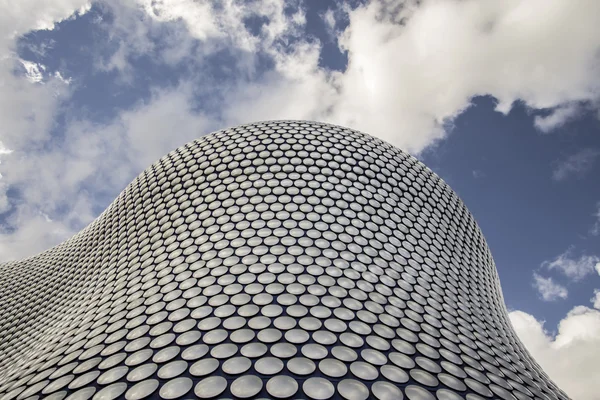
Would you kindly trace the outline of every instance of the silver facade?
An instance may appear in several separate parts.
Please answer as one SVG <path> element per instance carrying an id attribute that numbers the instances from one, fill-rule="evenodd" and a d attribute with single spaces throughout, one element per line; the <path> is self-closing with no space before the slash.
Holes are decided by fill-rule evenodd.
<path id="1" fill-rule="evenodd" d="M 510 325 L 493 259 L 480 230 L 463 203 L 442 180 L 414 158 L 388 144 L 363 133 L 328 124 L 300 121 L 274 121 L 245 125 L 207 135 L 168 154 L 137 177 L 97 220 L 67 241 L 35 257 L 0 265 L 0 399 L 11 399 L 218 398 L 403 399 L 567 399 L 522 346 Z"/>

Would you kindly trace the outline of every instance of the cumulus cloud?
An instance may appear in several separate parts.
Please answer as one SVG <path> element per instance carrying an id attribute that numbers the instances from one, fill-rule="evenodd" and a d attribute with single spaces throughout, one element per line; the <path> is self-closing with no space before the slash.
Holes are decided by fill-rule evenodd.
<path id="1" fill-rule="evenodd" d="M 54 140 L 29 158 L 19 152 L 12 154 L 26 158 L 17 163 L 12 163 L 0 183 L 9 185 L 18 192 L 18 197 L 12 199 L 15 204 L 12 213 L 5 217 L 0 232 L 0 259 L 7 260 L 34 254 L 60 242 L 86 225 L 139 173 L 167 152 L 196 138 L 215 128 L 215 123 L 204 116 L 191 110 L 191 93 L 184 87 L 176 87 L 169 90 L 155 91 L 147 102 L 141 102 L 105 124 L 96 124 L 84 119 L 70 120 L 62 138 Z M 0 197 L 0 209 L 5 205 L 4 199 Z M 100 210 L 97 198 L 102 200 Z M 68 207 L 66 212 L 62 210 L 66 203 Z M 53 215 L 59 215 L 61 219 L 54 219 Z"/>
<path id="2" fill-rule="evenodd" d="M 23 255 L 29 255 L 38 253 L 58 243 L 76 232 L 68 228 L 68 226 L 60 221 L 53 221 L 39 211 L 34 210 L 28 207 L 25 207 L 12 214 L 9 221 L 5 221 L 0 232 L 0 257 L 5 261 L 18 258 Z"/>
<path id="3" fill-rule="evenodd" d="M 46 66 L 19 58 L 15 53 L 15 41 L 21 35 L 33 30 L 49 30 L 54 29 L 55 24 L 77 14 L 82 14 L 89 10 L 90 5 L 89 1 L 77 0 L 24 0 L 7 5 L 0 14 L 0 87 L 0 155 L 3 161 L 0 178 L 0 213 L 2 220 L 0 227 L 0 259 L 4 260 L 27 254 L 32 254 L 58 242 L 74 232 L 61 221 L 52 221 L 44 217 L 44 213 L 34 201 L 30 203 L 28 197 L 21 197 L 21 191 L 28 183 L 14 179 L 31 165 L 39 163 L 35 150 L 44 146 L 50 138 L 50 131 L 61 102 L 68 97 L 68 80 L 57 74 L 44 77 Z M 69 208 L 77 208 L 77 202 L 70 202 Z M 86 224 L 90 217 L 86 216 Z"/>
<path id="4" fill-rule="evenodd" d="M 305 43 L 296 47 L 290 52 L 282 52 L 274 56 L 274 70 L 264 74 L 261 78 L 251 82 L 242 80 L 235 83 L 224 95 L 224 102 L 226 106 L 222 109 L 223 117 L 228 125 L 256 120 L 293 118 L 302 119 L 327 120 L 327 113 L 337 94 L 334 88 L 323 83 L 330 78 L 331 73 L 324 71 L 318 67 L 319 55 L 319 46 L 315 43 Z"/>
<path id="5" fill-rule="evenodd" d="M 537 121 L 540 129 L 547 131 L 566 120 L 565 107 L 595 101 L 600 84 L 596 77 L 599 71 L 600 27 L 592 13 L 600 13 L 600 3 L 592 0 L 575 3 L 561 0 L 459 1 L 375 1 L 349 12 L 350 24 L 340 38 L 340 47 L 348 53 L 349 63 L 347 70 L 337 81 L 341 95 L 332 115 L 337 120 L 374 133 L 415 153 L 444 135 L 444 122 L 452 119 L 468 107 L 473 96 L 488 94 L 498 99 L 497 111 L 507 113 L 515 101 L 520 100 L 532 109 L 554 109 L 555 117 Z"/>
<path id="6" fill-rule="evenodd" d="M 598 363 L 600 356 L 600 311 L 583 306 L 576 306 L 559 322 L 557 334 L 553 335 L 544 329 L 544 322 L 538 320 L 533 316 L 521 311 L 513 311 L 509 313 L 510 320 L 517 334 L 529 352 L 556 384 L 568 394 L 571 398 L 581 400 L 596 400 L 600 390 L 600 380 L 597 379 Z"/>
<path id="7" fill-rule="evenodd" d="M 9 199 L 11 204 L 3 210 L 10 211 L 3 216 L 0 231 L 0 257 L 3 261 L 34 254 L 58 243 L 79 230 L 96 216 L 95 200 L 103 195 L 103 189 L 112 180 L 116 180 L 119 175 L 119 169 L 124 167 L 117 156 L 123 157 L 119 143 L 119 137 L 101 129 L 96 129 L 88 124 L 74 124 L 64 132 L 64 139 L 45 143 L 43 148 L 28 152 L 20 150 L 15 150 L 8 161 L 3 169 L 5 173 L 1 181 L 10 186 L 12 193 Z M 118 185 L 126 184 L 124 180 L 119 180 Z"/>
<path id="8" fill-rule="evenodd" d="M 29 256 L 65 239 L 91 221 L 136 174 L 169 150 L 218 127 L 261 119 L 284 118 L 318 119 L 362 129 L 416 154 L 445 137 L 448 124 L 470 106 L 473 96 L 490 95 L 497 100 L 497 111 L 507 114 L 515 101 L 522 101 L 528 108 L 545 112 L 533 121 L 541 132 L 550 132 L 576 116 L 581 107 L 598 105 L 600 56 L 600 2 L 593 0 L 570 1 L 566 0 L 462 0 L 375 0 L 357 8 L 343 7 L 323 16 L 349 63 L 344 71 L 331 71 L 319 64 L 322 47 L 318 39 L 304 37 L 306 18 L 300 2 L 269 0 L 240 1 L 162 0 L 101 1 L 115 13 L 105 24 L 116 50 L 108 59 L 97 59 L 97 70 L 116 72 L 119 80 L 130 81 L 135 74 L 133 59 L 147 54 L 152 62 L 173 66 L 187 61 L 193 70 L 168 90 L 157 83 L 149 98 L 135 103 L 110 120 L 100 123 L 80 117 L 69 118 L 62 137 L 52 137 L 52 128 L 71 90 L 69 78 L 57 72 L 46 76 L 42 65 L 18 58 L 14 50 L 15 39 L 34 29 L 53 29 L 55 24 L 90 9 L 89 0 L 20 0 L 0 14 L 0 124 L 0 154 L 2 161 L 0 184 L 0 260 Z M 599 353 L 600 312 L 584 307 L 576 307 L 561 322 L 555 337 L 544 330 L 543 323 L 520 311 L 511 312 L 511 321 L 523 342 L 554 380 L 574 398 L 591 400 L 600 390 L 594 373 Z M 573 259 L 567 252 L 546 264 L 547 269 L 558 269 L 570 279 L 579 280 L 600 267 L 593 255 Z M 567 289 L 547 277 L 533 277 L 547 298 L 567 298 Z M 210 62 L 225 53 L 230 58 L 219 69 L 219 79 L 211 74 Z M 244 24 L 248 17 L 263 21 L 255 31 Z M 347 25 L 343 32 L 338 18 L 341 12 Z M 595 291 L 593 302 L 598 309 L 600 295 Z M 22 74 L 14 74 L 16 64 L 24 69 Z"/>
<path id="9" fill-rule="evenodd" d="M 33 30 L 52 30 L 55 24 L 76 14 L 86 13 L 90 6 L 89 1 L 79 0 L 64 0 L 52 1 L 24 0 L 6 7 L 0 15 L 0 80 L 2 87 L 0 94 L 0 119 L 2 127 L 0 131 L 0 141 L 2 149 L 22 148 L 29 144 L 42 141 L 46 138 L 60 100 L 62 80 L 50 78 L 46 85 L 39 85 L 43 80 L 44 65 L 21 59 L 16 56 L 14 50 L 15 40 L 21 35 Z M 24 74 L 15 74 L 15 70 L 18 65 L 24 70 Z"/>
<path id="10" fill-rule="evenodd" d="M 534 279 L 533 286 L 538 292 L 541 298 L 545 301 L 554 301 L 560 299 L 566 299 L 568 295 L 568 291 L 565 287 L 561 285 L 556 283 L 551 277 L 544 277 L 534 272 L 533 277 Z"/>
<path id="11" fill-rule="evenodd" d="M 341 73 L 334 73 L 313 62 L 312 53 L 320 53 L 321 43 L 300 38 L 304 23 L 302 9 L 287 14 L 282 3 L 274 0 L 244 2 L 228 1 L 220 9 L 213 3 L 199 1 L 139 1 L 142 8 L 154 20 L 166 22 L 181 21 L 191 36 L 215 49 L 226 46 L 249 52 L 262 50 L 274 60 L 274 69 L 261 76 L 250 75 L 249 80 L 230 77 L 235 84 L 223 84 L 228 98 L 249 98 L 256 109 L 271 109 L 275 100 L 287 99 L 303 106 L 298 108 L 281 105 L 273 110 L 273 115 L 288 118 L 312 117 L 368 131 L 415 154 L 445 136 L 445 126 L 469 106 L 472 98 L 479 95 L 491 95 L 498 100 L 497 110 L 507 114 L 515 101 L 520 100 L 533 109 L 550 110 L 550 114 L 536 119 L 537 126 L 544 132 L 562 124 L 582 105 L 596 100 L 600 85 L 595 78 L 599 71 L 600 27 L 593 16 L 595 10 L 600 13 L 600 3 L 591 0 L 574 3 L 562 0 L 521 2 L 517 0 L 501 1 L 372 1 L 356 8 L 344 7 L 349 24 L 338 38 L 340 49 L 348 54 L 348 67 Z M 268 22 L 261 27 L 258 34 L 251 32 L 241 21 L 250 17 L 265 17 Z M 282 65 L 297 65 L 299 74 L 289 73 L 280 69 Z M 238 101 L 228 112 L 233 115 L 244 102 Z M 332 11 L 322 15 L 330 23 L 335 22 Z M 243 61 L 252 65 L 257 60 L 252 57 Z M 281 57 L 294 61 L 285 64 L 278 61 Z M 306 58 L 306 47 L 314 47 Z M 299 81 L 311 85 L 308 90 Z M 240 92 L 231 92 L 231 86 Z"/>
<path id="12" fill-rule="evenodd" d="M 572 247 L 552 260 L 543 262 L 541 267 L 551 270 L 557 270 L 572 281 L 578 281 L 587 276 L 595 272 L 600 273 L 600 258 L 595 255 L 589 255 L 583 254 L 578 257 L 572 257 Z"/>
<path id="13" fill-rule="evenodd" d="M 552 175 L 553 179 L 557 181 L 562 181 L 572 176 L 581 177 L 592 168 L 597 157 L 600 156 L 600 151 L 596 149 L 587 148 L 579 151 L 567 157 L 563 160 L 559 162 Z"/>
<path id="14" fill-rule="evenodd" d="M 198 113 L 192 110 L 192 93 L 183 85 L 166 90 L 156 91 L 148 102 L 140 103 L 132 109 L 121 114 L 117 120 L 113 122 L 112 127 L 117 127 L 121 130 L 120 135 L 127 141 L 127 147 L 131 150 L 129 160 L 132 164 L 132 170 L 140 172 L 168 152 L 213 130 L 217 129 L 218 123 L 202 113 Z"/>
<path id="15" fill-rule="evenodd" d="M 482 0 L 374 0 L 358 7 L 344 6 L 322 16 L 335 29 L 334 38 L 349 61 L 345 69 L 333 71 L 320 64 L 322 45 L 317 38 L 306 36 L 306 13 L 301 1 L 261 0 L 244 1 L 164 0 L 99 1 L 113 14 L 103 22 L 114 53 L 97 60 L 97 70 L 115 72 L 118 79 L 133 85 L 136 75 L 134 60 L 145 56 L 149 62 L 169 66 L 183 66 L 185 76 L 171 78 L 171 86 L 187 92 L 177 95 L 160 82 L 146 82 L 150 97 L 125 108 L 115 118 L 101 123 L 71 118 L 66 129 L 76 143 L 111 152 L 106 161 L 94 153 L 89 164 L 75 151 L 60 152 L 64 142 L 52 137 L 52 129 L 74 86 L 68 85 L 69 77 L 43 73 L 41 66 L 20 64 L 26 72 L 14 75 L 15 56 L 3 59 L 0 78 L 5 81 L 0 99 L 1 143 L 15 152 L 2 156 L 3 185 L 0 189 L 0 208 L 5 214 L 4 243 L 41 212 L 70 232 L 82 228 L 128 181 L 124 178 L 108 180 L 107 164 L 121 172 L 117 176 L 131 178 L 150 162 L 182 142 L 166 140 L 163 131 L 174 132 L 162 122 L 167 119 L 178 125 L 179 139 L 188 140 L 214 128 L 262 119 L 291 118 L 323 120 L 364 130 L 415 154 L 444 138 L 454 118 L 469 107 L 474 96 L 487 95 L 496 98 L 498 112 L 508 113 L 516 100 L 545 115 L 534 122 L 541 131 L 550 131 L 575 115 L 580 107 L 597 104 L 600 85 L 600 27 L 596 17 L 600 12 L 600 2 L 557 0 L 504 1 Z M 35 1 L 27 0 L 0 16 L 1 51 L 10 54 L 15 38 L 34 29 L 52 29 L 55 23 L 89 10 L 90 2 L 82 0 Z M 43 171 L 38 179 L 25 174 L 49 161 L 56 161 L 55 171 Z M 104 179 L 106 193 L 95 194 L 97 179 Z M 42 178 L 55 179 L 53 188 L 46 188 Z M 65 212 L 78 205 L 80 218 Z M 57 179 L 60 170 L 69 178 Z M 74 197 L 55 195 L 62 191 Z"/>

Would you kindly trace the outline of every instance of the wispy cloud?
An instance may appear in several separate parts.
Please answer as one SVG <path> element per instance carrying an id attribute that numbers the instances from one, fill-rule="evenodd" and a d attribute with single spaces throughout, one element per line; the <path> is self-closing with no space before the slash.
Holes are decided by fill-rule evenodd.
<path id="1" fill-rule="evenodd" d="M 572 176 L 581 177 L 591 170 L 598 156 L 600 156 L 600 150 L 587 148 L 588 149 L 583 149 L 567 157 L 559 162 L 552 175 L 553 179 L 557 181 L 562 181 Z"/>
<path id="2" fill-rule="evenodd" d="M 337 23 L 337 19 L 342 11 L 341 12 L 341 8 L 336 9 L 328 8 L 325 12 L 321 13 L 320 16 L 325 26 L 328 35 L 330 39 L 336 41 L 337 39 L 337 34 L 336 29 Z"/>
<path id="3" fill-rule="evenodd" d="M 332 31 L 335 29 L 336 22 L 335 19 L 334 12 L 332 9 L 328 9 L 324 14 L 323 12 L 322 18 L 327 27 Z"/>
<path id="4" fill-rule="evenodd" d="M 544 277 L 538 274 L 539 273 L 534 273 L 533 276 L 534 281 L 533 286 L 538 292 L 541 298 L 545 301 L 554 301 L 560 299 L 566 299 L 568 295 L 568 290 L 563 286 L 557 283 L 550 277 Z"/>
<path id="5" fill-rule="evenodd" d="M 579 112 L 579 108 L 577 104 L 566 104 L 560 106 L 553 109 L 551 113 L 546 116 L 536 116 L 534 120 L 535 126 L 540 130 L 545 133 L 547 133 L 558 128 L 562 126 L 567 122 L 575 117 Z"/>
<path id="6" fill-rule="evenodd" d="M 473 178 L 478 179 L 482 178 L 486 176 L 485 172 L 484 172 L 481 170 L 480 170 L 477 169 L 472 171 Z"/>
<path id="7" fill-rule="evenodd" d="M 573 249 L 569 248 L 563 253 L 559 255 L 553 260 L 543 262 L 541 267 L 550 270 L 557 270 L 572 281 L 578 281 L 595 272 L 600 273 L 600 256 L 583 254 L 577 258 L 572 256 Z"/>
<path id="8" fill-rule="evenodd" d="M 593 213 L 594 221 L 593 225 L 590 230 L 590 234 L 596 236 L 600 235 L 600 203 L 599 201 L 596 205 L 596 210 L 594 214 Z"/>

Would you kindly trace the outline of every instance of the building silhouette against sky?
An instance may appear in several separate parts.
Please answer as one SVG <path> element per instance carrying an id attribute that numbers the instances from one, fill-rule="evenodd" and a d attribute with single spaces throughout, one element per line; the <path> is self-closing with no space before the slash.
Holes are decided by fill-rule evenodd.
<path id="1" fill-rule="evenodd" d="M 343 127 L 307 121 L 273 121 L 244 125 L 210 134 L 173 151 L 139 175 L 93 223 L 65 242 L 32 258 L 0 265 L 0 399 L 232 398 L 391 399 L 429 400 L 528 399 L 567 399 L 523 347 L 510 325 L 493 259 L 480 230 L 461 200 L 441 179 L 413 157 L 376 138 Z"/>

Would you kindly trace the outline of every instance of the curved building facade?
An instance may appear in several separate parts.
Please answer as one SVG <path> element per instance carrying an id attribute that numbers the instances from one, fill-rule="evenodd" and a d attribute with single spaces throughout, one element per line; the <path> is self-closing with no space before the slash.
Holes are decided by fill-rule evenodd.
<path id="1" fill-rule="evenodd" d="M 32 258 L 0 265 L 0 399 L 18 399 L 267 398 L 420 400 L 539 399 L 567 399 L 522 346 L 510 325 L 493 259 L 478 226 L 459 198 L 442 180 L 414 158 L 384 142 L 360 132 L 328 124 L 300 121 L 269 121 L 241 126 L 212 133 L 173 151 L 139 175 L 93 223 L 65 242 Z"/>

